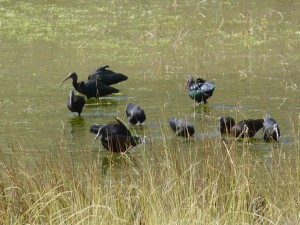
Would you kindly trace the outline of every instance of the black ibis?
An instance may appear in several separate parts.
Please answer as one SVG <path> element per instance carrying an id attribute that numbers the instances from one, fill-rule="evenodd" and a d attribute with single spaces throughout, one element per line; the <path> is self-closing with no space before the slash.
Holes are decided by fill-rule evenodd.
<path id="1" fill-rule="evenodd" d="M 142 123 L 146 120 L 146 116 L 144 111 L 138 104 L 128 103 L 128 104 L 126 108 L 126 115 L 128 119 L 130 124 L 136 124 L 138 125 Z"/>
<path id="2" fill-rule="evenodd" d="M 215 87 L 215 86 L 214 82 L 207 81 L 201 78 L 197 78 L 196 81 L 192 75 L 189 75 L 187 79 L 187 82 L 185 86 L 185 89 L 188 89 L 188 95 L 198 104 L 200 104 L 202 101 L 205 105 L 207 103 L 207 99 L 211 97 L 213 94 Z"/>
<path id="3" fill-rule="evenodd" d="M 225 133 L 229 134 L 231 131 L 231 126 L 232 128 L 235 124 L 235 122 L 233 118 L 231 117 L 219 117 L 218 120 L 219 121 L 218 126 L 218 131 L 222 134 L 227 134 Z"/>
<path id="4" fill-rule="evenodd" d="M 195 130 L 192 124 L 189 122 L 181 118 L 178 119 L 173 117 L 170 117 L 169 119 L 169 123 L 172 129 L 176 134 L 178 136 L 186 137 L 193 136 L 193 135 L 195 132 Z"/>
<path id="5" fill-rule="evenodd" d="M 277 122 L 269 115 L 265 115 L 263 119 L 264 120 L 263 125 L 263 139 L 266 141 L 273 141 L 277 142 L 280 136 L 280 130 Z"/>
<path id="6" fill-rule="evenodd" d="M 76 73 L 75 72 L 71 72 L 60 84 L 60 85 L 64 82 L 69 79 L 72 79 L 73 82 L 72 83 L 74 88 L 80 93 L 84 95 L 88 98 L 105 96 L 113 93 L 117 93 L 120 91 L 119 90 L 115 88 L 102 83 L 100 79 L 90 80 L 82 81 L 78 83 L 78 77 Z"/>
<path id="7" fill-rule="evenodd" d="M 218 118 L 219 122 L 218 129 L 221 134 L 227 133 L 232 135 L 237 138 L 241 137 L 242 138 L 247 136 L 250 137 L 254 137 L 254 136 L 258 130 L 259 131 L 263 126 L 263 119 L 249 119 L 243 120 L 239 122 L 236 125 L 234 119 L 230 117 L 220 117 Z"/>
<path id="8" fill-rule="evenodd" d="M 141 138 L 136 136 L 132 136 L 130 131 L 129 130 L 122 121 L 116 118 L 116 122 L 108 123 L 103 125 L 95 124 L 90 127 L 90 132 L 96 134 L 93 145 L 99 136 L 101 138 L 101 142 L 104 148 L 112 152 L 125 152 L 131 148 L 138 145 L 142 143 L 142 142 Z"/>
<path id="9" fill-rule="evenodd" d="M 67 105 L 68 109 L 72 112 L 77 112 L 79 116 L 80 116 L 80 115 L 85 104 L 85 98 L 82 96 L 75 95 L 73 90 L 70 90 L 70 94 L 68 99 L 67 101 Z"/>
<path id="10" fill-rule="evenodd" d="M 111 70 L 105 69 L 110 67 L 107 64 L 106 66 L 102 66 L 90 74 L 89 73 L 88 80 L 93 80 L 97 78 L 99 78 L 103 84 L 109 85 L 116 84 L 123 81 L 127 80 L 128 78 L 127 76 L 121 73 L 117 73 Z"/>

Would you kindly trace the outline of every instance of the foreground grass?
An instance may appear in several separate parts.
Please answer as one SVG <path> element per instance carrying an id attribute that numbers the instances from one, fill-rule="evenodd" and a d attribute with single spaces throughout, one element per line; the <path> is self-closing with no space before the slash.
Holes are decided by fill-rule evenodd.
<path id="1" fill-rule="evenodd" d="M 241 142 L 225 142 L 217 138 L 208 138 L 204 140 L 191 140 L 186 142 L 181 139 L 170 139 L 162 138 L 148 141 L 144 146 L 137 147 L 128 155 L 119 155 L 106 153 L 97 159 L 91 159 L 91 150 L 83 150 L 83 156 L 82 163 L 78 164 L 73 163 L 63 145 L 57 144 L 57 154 L 48 155 L 40 153 L 40 158 L 35 164 L 27 165 L 20 155 L 12 155 L 10 160 L 2 158 L 0 186 L 1 195 L 0 206 L 0 219 L 2 224 L 299 224 L 300 220 L 299 205 L 300 180 L 299 173 L 300 157 L 296 151 L 293 156 L 283 152 L 280 145 L 270 145 L 270 151 L 267 157 L 255 157 L 249 149 L 251 144 L 247 141 Z"/>

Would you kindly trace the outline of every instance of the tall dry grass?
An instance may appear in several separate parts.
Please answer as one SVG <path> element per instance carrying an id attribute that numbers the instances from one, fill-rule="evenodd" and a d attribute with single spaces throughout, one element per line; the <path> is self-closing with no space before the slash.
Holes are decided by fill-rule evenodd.
<path id="1" fill-rule="evenodd" d="M 299 173 L 300 157 L 298 151 L 284 152 L 281 144 L 265 143 L 270 145 L 270 151 L 266 157 L 258 157 L 250 151 L 251 144 L 250 140 L 236 141 L 229 139 L 223 140 L 219 137 L 208 137 L 202 140 L 173 138 L 168 129 L 162 128 L 162 138 L 148 137 L 146 144 L 133 149 L 130 154 L 111 154 L 107 152 L 101 153 L 98 159 L 91 155 L 91 149 L 82 148 L 82 163 L 72 161 L 69 156 L 74 147 L 63 146 L 59 142 L 55 147 L 55 153 L 40 153 L 35 163 L 27 164 L 23 153 L 11 153 L 9 158 L 2 152 L 1 162 L 0 185 L 1 196 L 0 205 L 0 216 L 1 224 L 296 224 L 300 223 L 299 197 L 300 189 L 300 178 Z M 291 149 L 298 149 L 299 145 L 295 142 Z"/>

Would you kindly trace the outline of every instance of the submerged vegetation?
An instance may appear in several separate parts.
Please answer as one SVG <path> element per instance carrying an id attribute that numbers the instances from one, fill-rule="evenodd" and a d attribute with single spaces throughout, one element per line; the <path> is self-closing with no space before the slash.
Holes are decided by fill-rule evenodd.
<path id="1" fill-rule="evenodd" d="M 12 153 L 10 157 L 1 157 L 0 188 L 1 192 L 0 209 L 0 220 L 5 224 L 298 224 L 300 220 L 299 208 L 300 166 L 300 157 L 299 150 L 289 154 L 282 150 L 281 144 L 264 143 L 270 147 L 270 151 L 263 157 L 257 157 L 251 153 L 251 141 L 246 139 L 241 142 L 228 139 L 212 138 L 182 142 L 180 138 L 148 140 L 145 145 L 135 149 L 129 154 L 111 154 L 105 151 L 104 157 L 98 157 L 90 156 L 98 153 L 82 147 L 82 163 L 77 164 L 72 161 L 69 156 L 74 150 L 64 144 L 63 136 L 61 142 L 56 144 L 56 153 L 40 153 L 40 158 L 32 169 L 32 164 L 27 165 L 25 157 Z M 299 142 L 290 148 L 299 149 Z M 168 136 L 169 131 L 161 130 Z"/>

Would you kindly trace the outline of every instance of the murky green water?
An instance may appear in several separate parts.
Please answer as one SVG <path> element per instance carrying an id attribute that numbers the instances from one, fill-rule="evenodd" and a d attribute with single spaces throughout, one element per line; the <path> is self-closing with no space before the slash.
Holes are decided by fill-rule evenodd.
<path id="1" fill-rule="evenodd" d="M 0 122 L 1 142 L 0 146 L 3 152 L 28 152 L 28 158 L 34 157 L 36 152 L 57 150 L 57 145 L 71 144 L 80 162 L 80 149 L 90 149 L 96 153 L 99 149 L 90 147 L 95 135 L 89 134 L 89 126 L 94 123 L 104 123 L 113 120 L 113 116 L 118 116 L 125 121 L 124 108 L 128 102 L 138 103 L 146 110 L 147 120 L 144 129 L 140 128 L 135 131 L 139 134 L 150 136 L 152 141 L 161 137 L 168 124 L 166 119 L 170 116 L 186 117 L 195 125 L 198 134 L 216 136 L 216 118 L 221 115 L 229 115 L 240 118 L 260 118 L 266 113 L 271 114 L 279 123 L 282 134 L 280 142 L 284 150 L 292 150 L 295 142 L 294 136 L 298 131 L 297 122 L 299 118 L 300 103 L 299 99 L 300 73 L 299 47 L 300 31 L 299 18 L 300 2 L 292 1 L 204 1 L 122 1 L 7 1 L 0 0 L 0 76 L 2 88 L 0 90 Z M 69 112 L 65 105 L 69 90 L 73 88 L 70 81 L 59 87 L 58 85 L 66 75 L 73 71 L 78 72 L 81 81 L 87 79 L 87 75 L 99 66 L 109 64 L 112 70 L 124 73 L 129 76 L 129 80 L 114 86 L 121 90 L 119 94 L 102 101 L 96 106 L 92 100 L 80 117 Z M 218 87 L 206 106 L 194 108 L 193 103 L 184 90 L 185 80 L 188 74 L 202 75 L 206 79 L 214 81 Z M 251 147 L 258 153 L 271 151 L 271 146 L 260 141 L 261 133 L 255 135 L 259 140 Z M 67 137 L 68 143 L 61 143 L 61 137 Z"/>

